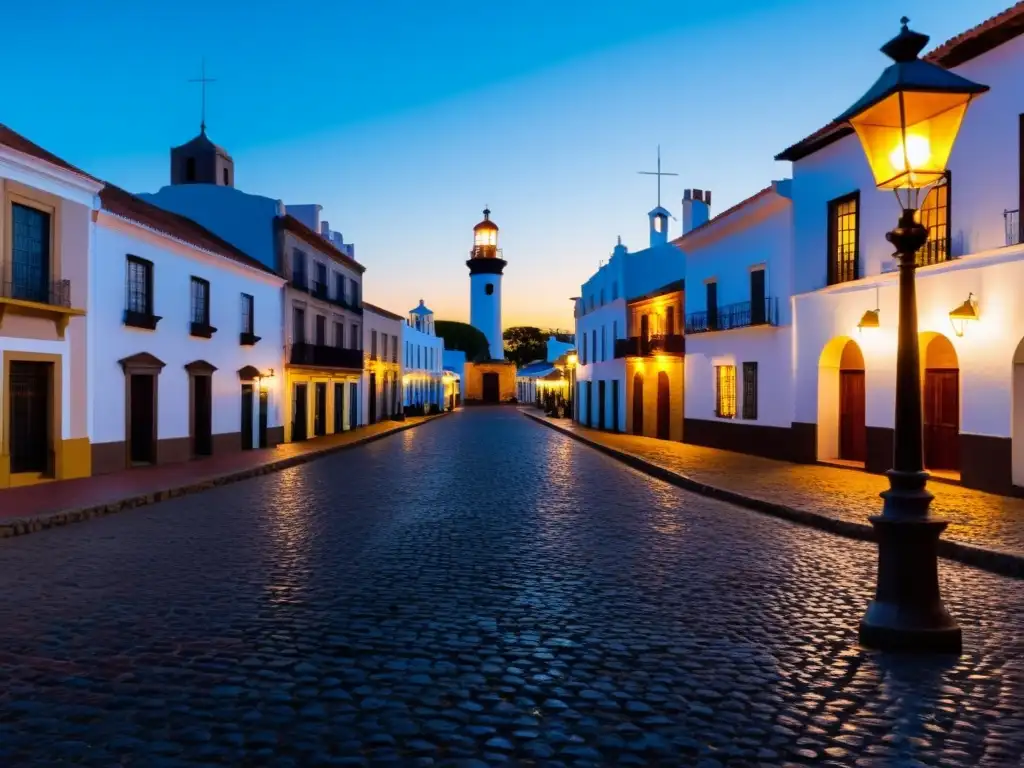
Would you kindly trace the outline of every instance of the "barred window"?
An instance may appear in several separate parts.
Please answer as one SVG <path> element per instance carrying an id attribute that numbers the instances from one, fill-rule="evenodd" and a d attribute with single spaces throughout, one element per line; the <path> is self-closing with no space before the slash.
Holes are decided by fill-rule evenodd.
<path id="1" fill-rule="evenodd" d="M 736 366 L 715 366 L 716 386 L 716 416 L 723 418 L 736 418 Z"/>
<path id="2" fill-rule="evenodd" d="M 254 334 L 254 296 L 242 292 L 241 297 L 242 329 L 242 333 Z"/>
<path id="3" fill-rule="evenodd" d="M 929 191 L 921 206 L 920 213 L 920 222 L 928 230 L 928 239 L 916 255 L 916 262 L 918 266 L 940 263 L 950 259 L 950 230 L 949 207 L 951 177 L 948 170 L 944 179 Z"/>
<path id="4" fill-rule="evenodd" d="M 828 202 L 829 226 L 829 246 L 828 283 L 833 284 L 856 280 L 859 276 L 859 191 Z"/>
<path id="5" fill-rule="evenodd" d="M 758 366 L 757 362 L 745 362 L 743 365 L 743 403 L 742 418 L 754 420 L 758 418 Z"/>
<path id="6" fill-rule="evenodd" d="M 201 278 L 191 277 L 191 321 L 196 324 L 209 325 L 209 282 Z"/>
<path id="7" fill-rule="evenodd" d="M 128 255 L 127 260 L 127 311 L 149 316 L 153 314 L 152 288 L 152 263 L 139 257 Z"/>

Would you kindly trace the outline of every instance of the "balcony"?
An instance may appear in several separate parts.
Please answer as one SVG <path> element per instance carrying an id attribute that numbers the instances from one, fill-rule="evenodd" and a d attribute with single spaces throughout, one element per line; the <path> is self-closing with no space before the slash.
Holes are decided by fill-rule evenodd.
<path id="1" fill-rule="evenodd" d="M 291 365 L 333 368 L 341 368 L 363 370 L 363 355 L 361 350 L 355 349 L 348 349 L 324 345 L 320 345 L 302 342 L 292 343 L 289 360 Z"/>
<path id="2" fill-rule="evenodd" d="M 0 327 L 7 310 L 46 316 L 54 320 L 58 336 L 63 339 L 64 332 L 71 317 L 84 315 L 86 310 L 71 308 L 71 288 L 69 280 L 51 281 L 25 280 L 0 283 Z"/>
<path id="3" fill-rule="evenodd" d="M 328 287 L 325 282 L 313 281 L 311 294 L 316 298 L 324 300 L 328 300 Z"/>
<path id="4" fill-rule="evenodd" d="M 741 302 L 717 307 L 715 311 L 704 311 L 688 314 L 686 320 L 686 334 L 692 334 L 758 326 L 774 326 L 778 324 L 777 298 L 767 297 L 761 302 Z"/>
<path id="5" fill-rule="evenodd" d="M 338 307 L 360 314 L 364 313 L 362 306 L 355 303 L 343 296 L 336 296 L 327 300 Z"/>
<path id="6" fill-rule="evenodd" d="M 289 282 L 292 287 L 298 290 L 307 291 L 309 287 L 307 274 L 303 272 L 296 272 L 298 273 L 293 273 Z"/>
<path id="7" fill-rule="evenodd" d="M 1012 246 L 1020 243 L 1020 226 L 1019 209 L 1014 210 L 1004 210 L 1005 246 Z"/>
<path id="8" fill-rule="evenodd" d="M 685 354 L 685 337 L 677 334 L 658 334 L 645 338 L 635 336 L 623 339 L 615 339 L 614 358 L 637 357 L 645 357 L 659 354 L 680 356 Z"/>

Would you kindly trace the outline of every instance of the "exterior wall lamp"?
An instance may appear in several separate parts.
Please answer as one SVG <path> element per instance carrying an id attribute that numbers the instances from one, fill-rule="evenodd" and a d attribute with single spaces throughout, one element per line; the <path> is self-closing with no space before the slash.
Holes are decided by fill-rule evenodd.
<path id="1" fill-rule="evenodd" d="M 866 329 L 878 329 L 880 326 L 879 313 L 879 309 L 866 311 L 857 325 L 859 332 L 863 332 Z"/>
<path id="2" fill-rule="evenodd" d="M 961 653 L 962 631 L 944 605 L 940 593 L 937 560 L 938 541 L 948 522 L 934 518 L 928 510 L 933 496 L 928 490 L 923 455 L 923 416 L 916 290 L 916 253 L 928 241 L 928 230 L 917 220 L 920 196 L 945 177 L 947 163 L 962 122 L 973 99 L 990 89 L 919 57 L 930 38 L 908 29 L 909 19 L 903 17 L 899 34 L 880 49 L 892 61 L 872 87 L 834 122 L 851 126 L 858 136 L 878 189 L 894 191 L 902 211 L 896 227 L 886 237 L 895 248 L 899 264 L 899 287 L 893 464 L 881 514 L 870 518 L 878 545 L 878 567 L 875 595 L 859 625 L 860 644 L 883 650 L 922 651 Z"/>
<path id="3" fill-rule="evenodd" d="M 963 337 L 968 323 L 978 320 L 977 303 L 973 298 L 973 293 L 969 293 L 968 299 L 949 313 L 949 318 L 955 334 L 959 337 Z"/>

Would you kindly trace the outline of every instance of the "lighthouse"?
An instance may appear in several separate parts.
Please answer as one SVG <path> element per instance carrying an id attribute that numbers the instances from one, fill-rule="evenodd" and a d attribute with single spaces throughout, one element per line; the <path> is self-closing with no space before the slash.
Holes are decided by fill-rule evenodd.
<path id="1" fill-rule="evenodd" d="M 498 247 L 498 226 L 489 218 L 491 211 L 485 207 L 483 211 L 484 219 L 474 227 L 474 241 L 470 259 L 466 263 L 470 271 L 471 290 L 470 305 L 470 323 L 485 335 L 488 342 L 490 360 L 504 360 L 501 312 L 501 283 L 503 270 L 506 264 Z"/>

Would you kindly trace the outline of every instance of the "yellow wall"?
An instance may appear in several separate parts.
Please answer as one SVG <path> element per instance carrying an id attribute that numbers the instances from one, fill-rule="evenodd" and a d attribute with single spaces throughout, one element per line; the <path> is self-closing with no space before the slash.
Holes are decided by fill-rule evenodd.
<path id="1" fill-rule="evenodd" d="M 467 401 L 483 401 L 483 374 L 488 373 L 497 373 L 499 377 L 499 397 L 502 402 L 510 402 L 516 398 L 516 370 L 515 365 L 509 362 L 490 362 L 486 363 L 466 363 L 464 372 L 463 387 L 463 398 Z"/>
<path id="2" fill-rule="evenodd" d="M 671 440 L 682 441 L 683 435 L 684 391 L 683 358 L 672 356 L 657 356 L 645 358 L 627 358 L 626 375 L 626 431 L 632 434 L 634 430 L 633 421 L 633 395 L 635 374 L 639 372 L 643 377 L 644 421 L 642 435 L 657 438 L 658 377 L 660 372 L 665 372 L 669 380 L 670 408 L 669 423 Z"/>
<path id="3" fill-rule="evenodd" d="M 296 383 L 307 383 L 306 420 L 307 420 L 306 433 L 309 439 L 314 438 L 315 402 L 315 383 L 327 383 L 326 434 L 335 434 L 335 407 L 334 385 L 340 383 L 345 387 L 344 394 L 343 429 L 347 430 L 355 426 L 350 424 L 349 385 L 360 381 L 359 374 L 341 374 L 335 371 L 313 371 L 305 369 L 286 368 L 285 400 L 282 406 L 282 415 L 285 442 L 292 442 L 293 394 L 293 388 Z"/>

